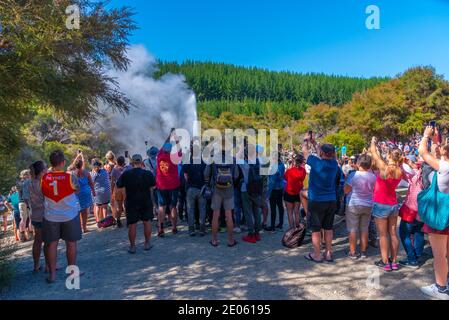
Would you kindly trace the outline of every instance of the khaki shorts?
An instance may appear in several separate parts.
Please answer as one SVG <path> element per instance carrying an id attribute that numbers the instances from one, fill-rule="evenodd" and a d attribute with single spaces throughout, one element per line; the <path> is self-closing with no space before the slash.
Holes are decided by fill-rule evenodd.
<path id="1" fill-rule="evenodd" d="M 26 203 L 22 202 L 20 202 L 19 205 L 20 216 L 22 220 L 22 221 L 26 222 L 26 221 L 30 216 L 30 211 L 27 206 Z"/>
<path id="2" fill-rule="evenodd" d="M 362 206 L 348 206 L 346 212 L 346 220 L 347 228 L 348 232 L 368 232 L 371 218 L 372 207 Z"/>
<path id="3" fill-rule="evenodd" d="M 222 206 L 225 211 L 233 210 L 234 208 L 234 192 L 233 188 L 225 189 L 221 189 L 215 188 L 212 198 L 211 205 L 212 210 L 221 210 Z"/>

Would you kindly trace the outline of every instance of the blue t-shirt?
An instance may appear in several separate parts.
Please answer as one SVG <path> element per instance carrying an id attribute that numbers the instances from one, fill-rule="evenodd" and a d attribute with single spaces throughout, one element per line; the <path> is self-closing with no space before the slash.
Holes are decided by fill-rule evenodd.
<path id="1" fill-rule="evenodd" d="M 20 213 L 19 206 L 19 192 L 15 192 L 8 197 L 7 201 L 12 205 L 14 212 L 18 213 L 19 211 Z"/>
<path id="2" fill-rule="evenodd" d="M 307 163 L 311 168 L 309 179 L 309 183 L 308 196 L 310 201 L 324 202 L 329 201 L 336 201 L 336 183 L 337 173 L 339 169 L 337 161 L 334 159 L 327 160 L 318 158 L 318 157 L 311 155 L 307 158 Z"/>

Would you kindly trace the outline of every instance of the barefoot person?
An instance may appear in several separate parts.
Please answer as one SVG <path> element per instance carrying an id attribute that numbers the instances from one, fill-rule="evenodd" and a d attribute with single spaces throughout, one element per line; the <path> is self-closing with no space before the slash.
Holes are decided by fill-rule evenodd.
<path id="1" fill-rule="evenodd" d="M 78 181 L 75 175 L 65 171 L 65 157 L 63 151 L 57 150 L 50 153 L 50 161 L 51 167 L 46 174 L 42 177 L 41 186 L 45 201 L 45 211 L 42 226 L 42 234 L 43 240 L 48 247 L 47 259 L 49 266 L 49 275 L 47 279 L 48 284 L 54 282 L 56 278 L 57 247 L 60 239 L 64 240 L 66 244 L 66 253 L 68 266 L 76 266 L 77 247 L 77 243 L 82 237 L 78 200 L 76 193 L 79 189 Z"/>
<path id="2" fill-rule="evenodd" d="M 41 270 L 40 259 L 43 241 L 42 238 L 42 223 L 45 210 L 44 197 L 41 188 L 41 180 L 44 174 L 46 174 L 47 170 L 45 163 L 39 160 L 35 162 L 30 166 L 31 180 L 29 187 L 29 203 L 31 211 L 31 222 L 34 228 L 35 233 L 32 252 L 33 253 L 34 269 L 35 274 Z M 47 256 L 45 246 L 44 248 L 44 255 Z M 48 271 L 48 266 L 46 262 L 46 271 Z"/>
<path id="3" fill-rule="evenodd" d="M 424 232 L 428 233 L 434 259 L 435 284 L 420 288 L 422 292 L 429 296 L 443 300 L 449 300 L 448 278 L 449 268 L 449 228 L 442 230 L 437 230 L 425 225 Z M 432 173 L 432 179 L 436 179 L 438 191 L 444 195 L 447 205 L 449 196 L 449 143 L 441 146 L 438 137 L 438 130 L 430 126 L 426 128 L 419 149 L 419 153 L 425 162 L 433 168 L 436 172 Z M 428 152 L 428 139 L 432 139 L 433 143 L 437 146 L 437 151 L 441 156 L 440 160 Z"/>
<path id="4" fill-rule="evenodd" d="M 336 184 L 337 174 L 339 169 L 337 161 L 335 159 L 335 147 L 330 144 L 324 144 L 318 147 L 311 134 L 309 134 L 309 139 L 303 145 L 303 153 L 307 163 L 311 167 L 309 181 L 308 196 L 309 200 L 308 205 L 308 217 L 310 228 L 312 232 L 312 241 L 314 252 L 307 255 L 306 259 L 316 262 L 323 262 L 323 257 L 326 262 L 333 262 L 332 251 L 333 229 L 333 224 L 336 207 Z M 321 230 L 324 230 L 325 249 L 324 256 L 321 255 L 321 247 L 322 239 Z M 309 141 L 315 150 L 319 150 L 319 156 L 311 155 Z"/>
<path id="5" fill-rule="evenodd" d="M 150 242 L 152 229 L 151 222 L 154 216 L 153 213 L 153 206 L 151 198 L 151 190 L 156 184 L 155 179 L 151 173 L 151 172 L 142 168 L 143 165 L 142 156 L 138 154 L 132 155 L 132 169 L 124 171 L 119 178 L 117 182 L 117 188 L 125 188 L 126 195 L 125 206 L 129 240 L 130 244 L 128 252 L 132 254 L 136 253 L 136 230 L 138 221 L 142 221 L 144 228 L 144 235 L 145 239 L 144 250 L 150 250 L 151 248 Z"/>

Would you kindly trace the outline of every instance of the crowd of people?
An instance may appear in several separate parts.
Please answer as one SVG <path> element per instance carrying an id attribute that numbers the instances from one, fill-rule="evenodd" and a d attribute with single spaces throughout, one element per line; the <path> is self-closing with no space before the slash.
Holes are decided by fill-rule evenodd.
<path id="1" fill-rule="evenodd" d="M 313 263 L 332 263 L 334 259 L 332 246 L 335 215 L 345 216 L 349 240 L 348 259 L 366 259 L 369 244 L 380 249 L 380 259 L 374 264 L 386 272 L 394 272 L 403 267 L 418 268 L 423 260 L 426 232 L 433 252 L 435 283 L 421 289 L 424 293 L 435 298 L 449 300 L 448 277 L 449 255 L 449 228 L 438 229 L 425 223 L 422 218 L 431 215 L 436 207 L 418 205 L 424 189 L 438 190 L 440 204 L 449 199 L 449 144 L 442 144 L 437 128 L 427 127 L 422 137 L 406 143 L 380 142 L 374 137 L 364 153 L 350 157 L 337 157 L 335 145 L 317 143 L 311 131 L 307 134 L 298 152 L 284 152 L 282 146 L 263 161 L 264 148 L 246 141 L 230 160 L 223 150 L 222 160 L 207 164 L 203 161 L 193 161 L 193 151 L 190 161 L 183 161 L 179 140 L 172 131 L 160 150 L 155 146 L 149 148 L 145 159 L 139 154 L 116 157 L 111 151 L 106 154 L 105 161 L 96 157 L 88 163 L 80 151 L 70 165 L 61 150 L 53 151 L 49 158 L 50 168 L 41 159 L 20 173 L 20 180 L 7 197 L 0 196 L 0 213 L 3 217 L 3 230 L 6 231 L 8 210 L 13 213 L 16 240 L 28 241 L 33 234 L 34 273 L 41 270 L 40 258 L 43 247 L 48 282 L 54 282 L 56 277 L 56 256 L 59 239 L 66 242 L 68 265 L 76 265 L 77 241 L 88 231 L 88 215 L 93 214 L 97 223 L 110 218 L 119 229 L 123 224 L 121 216 L 125 216 L 129 239 L 128 253 L 136 255 L 136 225 L 141 220 L 144 227 L 144 250 L 151 250 L 152 222 L 157 221 L 157 237 L 165 237 L 167 228 L 171 228 L 172 234 L 178 234 L 178 218 L 187 222 L 189 235 L 204 237 L 211 226 L 210 246 L 219 247 L 218 232 L 227 232 L 227 247 L 237 246 L 236 234 L 245 232 L 242 241 L 252 244 L 262 241 L 262 232 L 275 232 L 284 230 L 284 218 L 286 210 L 288 228 L 295 228 L 305 222 L 314 249 L 304 257 Z M 404 202 L 399 204 L 396 187 L 405 179 L 408 189 Z M 400 241 L 405 249 L 406 259 L 398 261 Z M 261 169 L 268 166 L 270 175 L 263 175 Z M 202 147 L 192 140 L 191 150 Z"/>

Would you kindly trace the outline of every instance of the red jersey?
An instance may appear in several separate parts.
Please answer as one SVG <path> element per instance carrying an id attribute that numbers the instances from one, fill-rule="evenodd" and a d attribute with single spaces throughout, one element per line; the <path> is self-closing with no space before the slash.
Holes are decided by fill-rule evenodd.
<path id="1" fill-rule="evenodd" d="M 287 183 L 284 191 L 290 195 L 299 195 L 303 187 L 305 178 L 306 178 L 306 173 L 307 175 L 305 168 L 301 167 L 292 167 L 288 169 L 287 169 L 284 175 L 285 179 Z"/>
<path id="2" fill-rule="evenodd" d="M 56 222 L 62 222 L 69 221 L 76 217 L 79 211 L 78 199 L 75 193 L 77 188 L 77 184 L 73 175 L 69 173 L 60 171 L 50 171 L 41 178 L 41 187 L 45 200 L 45 214 L 44 216 L 46 220 Z"/>

